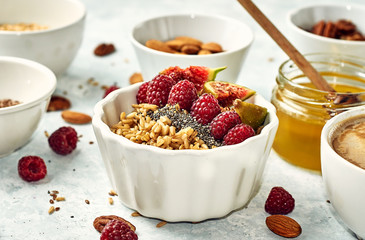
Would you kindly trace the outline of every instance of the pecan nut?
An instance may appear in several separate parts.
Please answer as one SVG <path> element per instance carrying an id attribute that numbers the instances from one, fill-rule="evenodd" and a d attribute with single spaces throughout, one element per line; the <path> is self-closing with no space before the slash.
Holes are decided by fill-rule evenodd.
<path id="1" fill-rule="evenodd" d="M 109 44 L 103 43 L 99 45 L 94 49 L 94 54 L 98 56 L 103 56 L 108 55 L 112 53 L 116 50 L 114 45 L 113 44 Z"/>
<path id="2" fill-rule="evenodd" d="M 136 227 L 128 221 L 123 218 L 120 217 L 115 215 L 108 215 L 106 216 L 102 216 L 95 218 L 94 222 L 93 223 L 94 228 L 99 232 L 102 232 L 103 229 L 107 223 L 111 220 L 119 220 L 124 222 L 130 226 L 131 230 L 136 231 Z"/>

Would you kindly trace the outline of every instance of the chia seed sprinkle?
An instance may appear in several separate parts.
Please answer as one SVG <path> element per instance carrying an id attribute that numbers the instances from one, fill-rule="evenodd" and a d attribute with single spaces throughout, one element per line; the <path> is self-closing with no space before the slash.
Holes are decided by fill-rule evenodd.
<path id="1" fill-rule="evenodd" d="M 222 146 L 222 142 L 215 140 L 211 135 L 209 125 L 203 125 L 196 121 L 186 110 L 181 110 L 177 105 L 171 106 L 172 105 L 167 105 L 155 111 L 148 111 L 147 114 L 152 119 L 156 121 L 161 117 L 164 116 L 168 117 L 171 121 L 171 125 L 175 126 L 178 131 L 185 128 L 190 127 L 197 131 L 197 137 L 203 141 L 209 148 Z"/>

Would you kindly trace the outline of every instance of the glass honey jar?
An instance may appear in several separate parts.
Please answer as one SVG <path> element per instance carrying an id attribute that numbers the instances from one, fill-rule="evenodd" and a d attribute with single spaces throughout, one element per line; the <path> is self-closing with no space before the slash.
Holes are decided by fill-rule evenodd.
<path id="1" fill-rule="evenodd" d="M 303 168 L 317 171 L 321 171 L 320 154 L 320 137 L 322 128 L 328 119 L 341 112 L 357 106 L 365 105 L 365 59 L 352 56 L 338 55 L 328 53 L 310 54 L 304 56 L 312 65 L 328 82 L 335 89 L 335 93 L 318 90 L 314 86 L 298 67 L 290 60 L 285 61 L 279 68 L 278 75 L 276 79 L 276 85 L 273 90 L 271 101 L 276 108 L 279 121 L 279 127 L 274 141 L 273 148 L 279 156 L 288 162 Z"/>

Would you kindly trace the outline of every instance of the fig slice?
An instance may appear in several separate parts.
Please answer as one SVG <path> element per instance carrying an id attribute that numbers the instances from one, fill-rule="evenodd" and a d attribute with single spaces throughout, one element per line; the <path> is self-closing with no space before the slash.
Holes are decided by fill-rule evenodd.
<path id="1" fill-rule="evenodd" d="M 239 99 L 243 101 L 244 100 L 250 97 L 256 93 L 255 91 L 246 87 L 231 83 L 222 81 L 209 81 L 204 84 L 203 93 L 211 93 L 218 100 L 220 105 L 223 107 L 228 107 L 233 105 L 234 100 Z"/>
<path id="2" fill-rule="evenodd" d="M 267 110 L 266 108 L 252 103 L 241 101 L 240 99 L 236 99 L 233 104 L 233 107 L 240 117 L 242 122 L 249 125 L 256 131 L 263 123 L 267 115 Z"/>

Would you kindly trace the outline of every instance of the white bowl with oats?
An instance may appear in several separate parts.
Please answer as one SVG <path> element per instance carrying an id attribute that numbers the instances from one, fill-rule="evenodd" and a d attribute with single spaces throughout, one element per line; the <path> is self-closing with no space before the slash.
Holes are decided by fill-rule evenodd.
<path id="1" fill-rule="evenodd" d="M 245 23 L 236 19 L 223 16 L 206 14 L 179 14 L 159 16 L 143 20 L 135 25 L 132 30 L 130 37 L 133 46 L 145 81 L 152 80 L 160 70 L 172 66 L 177 66 L 184 68 L 192 65 L 199 66 L 204 66 L 212 68 L 227 66 L 227 69 L 219 75 L 219 80 L 231 82 L 236 82 L 241 70 L 251 45 L 254 39 L 254 35 L 250 27 Z M 196 45 L 200 45 L 198 48 L 211 49 L 214 54 L 205 54 L 201 55 L 193 54 L 179 54 L 162 51 L 160 47 L 154 49 L 146 46 L 147 41 L 156 40 L 164 43 L 179 37 L 185 37 L 194 38 L 198 43 L 188 40 L 186 46 Z M 205 48 L 200 44 L 209 44 L 213 42 L 220 45 L 221 52 L 214 53 L 211 45 Z M 175 46 L 174 52 L 181 52 L 184 46 L 179 45 L 177 51 Z"/>
<path id="2" fill-rule="evenodd" d="M 239 144 L 214 148 L 206 150 L 170 150 L 148 145 L 138 144 L 112 132 L 110 127 L 119 122 L 121 112 L 130 113 L 134 109 L 131 105 L 136 103 L 136 94 L 141 84 L 136 84 L 131 86 L 114 91 L 105 98 L 96 104 L 92 123 L 106 171 L 112 186 L 116 191 L 123 204 L 145 216 L 172 222 L 184 221 L 195 222 L 207 219 L 223 217 L 231 212 L 244 206 L 252 199 L 259 188 L 262 175 L 273 141 L 278 125 L 278 120 L 276 116 L 274 107 L 259 94 L 251 98 L 254 103 L 268 108 L 268 113 L 261 133 L 250 138 Z"/>
<path id="3" fill-rule="evenodd" d="M 82 42 L 86 14 L 86 10 L 82 2 L 75 0 L 0 0 L 0 56 L 11 56 L 29 59 L 40 63 L 48 67 L 58 76 L 65 72 L 75 57 Z"/>
<path id="4" fill-rule="evenodd" d="M 53 72 L 43 65 L 26 59 L 11 57 L 4 57 L 0 56 L 0 74 L 1 72 L 0 84 L 0 157 L 8 155 L 19 148 L 23 146 L 30 141 L 31 137 L 40 123 L 42 118 L 46 111 L 50 98 L 56 87 L 56 78 Z"/>

